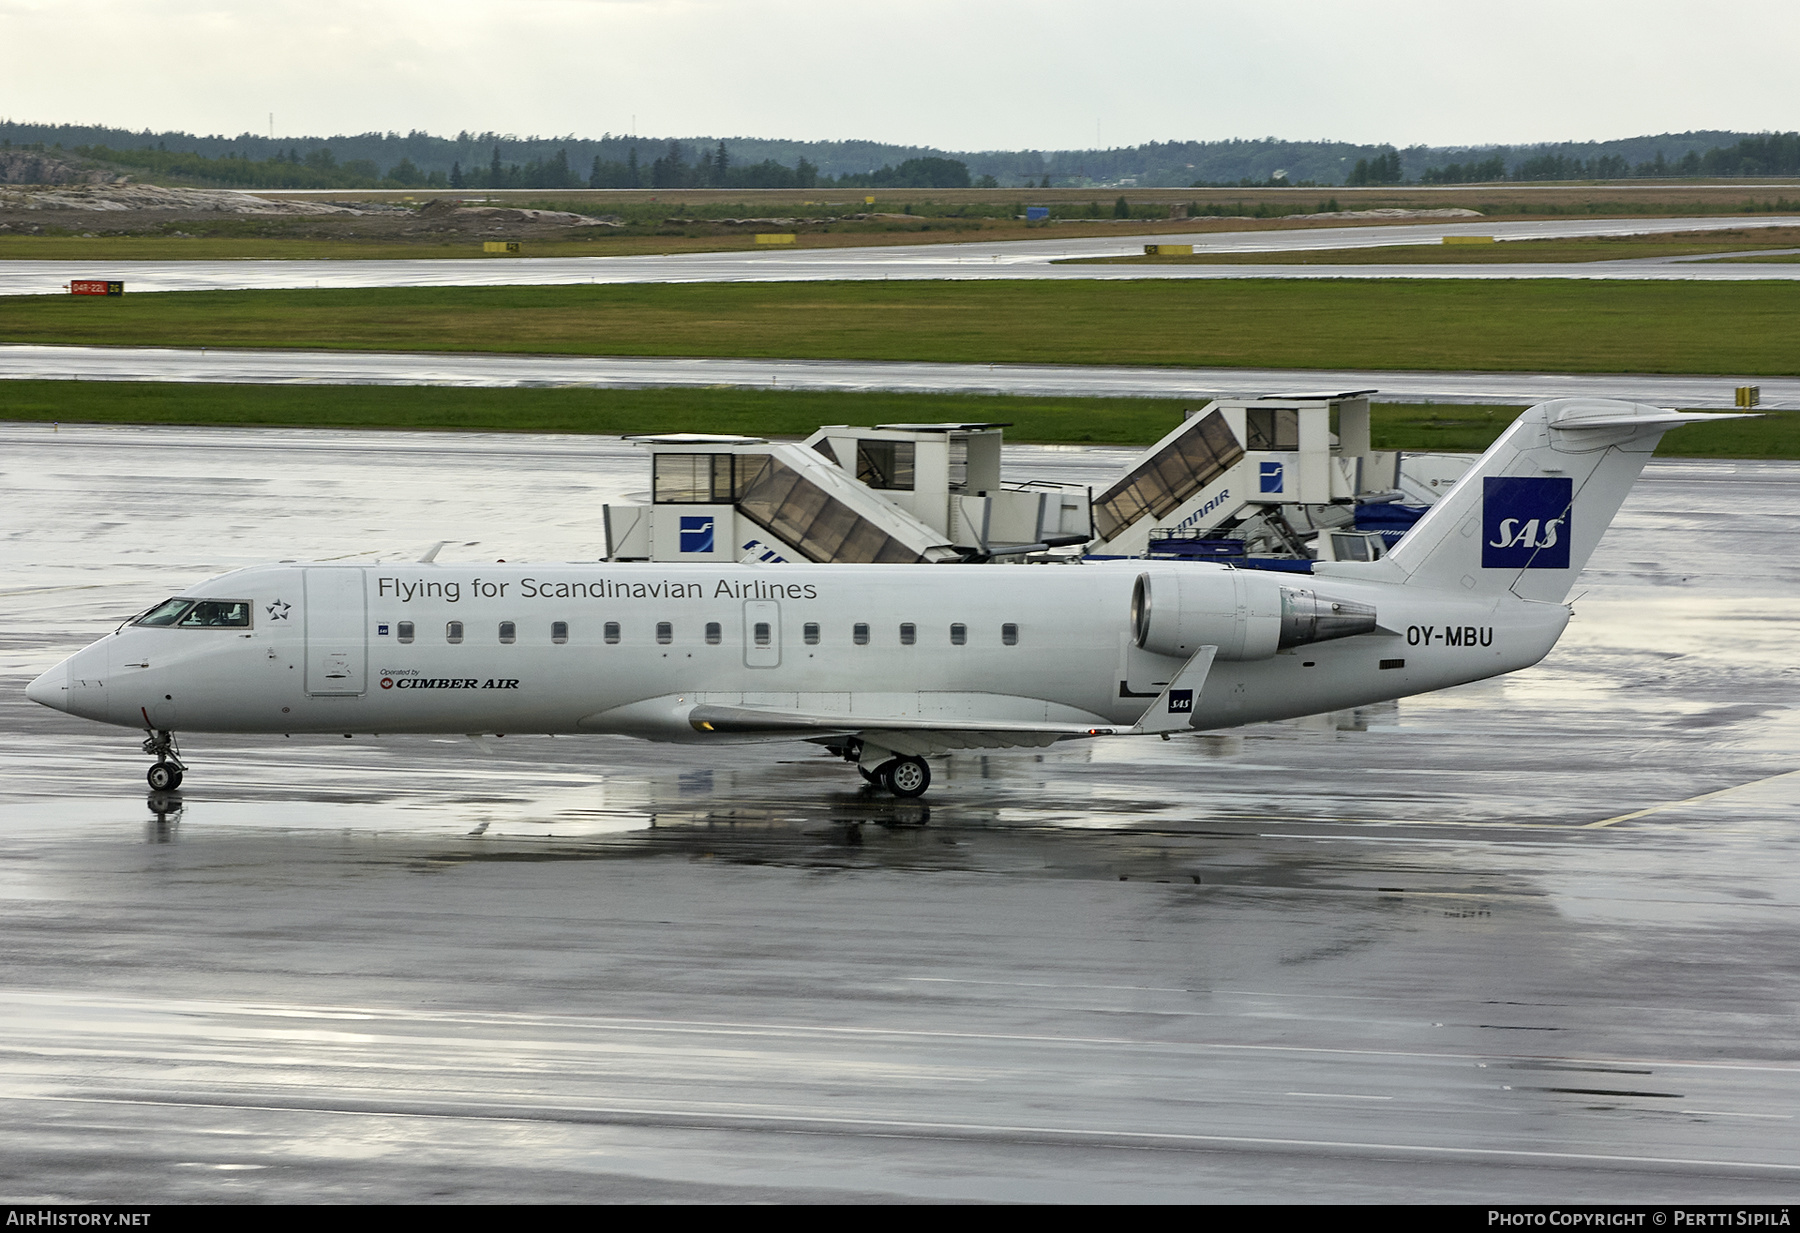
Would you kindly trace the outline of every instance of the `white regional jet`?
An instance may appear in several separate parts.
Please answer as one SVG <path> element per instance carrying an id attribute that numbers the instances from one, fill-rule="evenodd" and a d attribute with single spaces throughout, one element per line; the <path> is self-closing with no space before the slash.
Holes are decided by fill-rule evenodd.
<path id="1" fill-rule="evenodd" d="M 1317 563 L 1311 576 L 1208 564 L 1125 560 L 1052 566 L 550 564 L 517 566 L 275 564 L 234 571 L 157 605 L 31 682 L 30 699 L 88 719 L 145 730 L 152 788 L 177 788 L 183 775 L 174 733 L 611 733 L 691 743 L 806 739 L 857 765 L 865 778 L 900 796 L 919 796 L 931 782 L 927 755 L 955 749 L 1044 746 L 1063 739 L 1185 732 L 1300 716 L 1440 689 L 1529 667 L 1551 651 L 1571 615 L 1566 595 L 1666 429 L 1713 417 L 1615 401 L 1562 399 L 1530 408 L 1384 560 Z"/>

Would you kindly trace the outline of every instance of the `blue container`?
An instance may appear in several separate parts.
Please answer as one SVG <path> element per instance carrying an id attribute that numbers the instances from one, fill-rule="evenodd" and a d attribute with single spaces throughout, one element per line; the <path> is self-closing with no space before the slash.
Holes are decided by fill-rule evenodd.
<path id="1" fill-rule="evenodd" d="M 1398 503 L 1381 503 L 1357 505 L 1354 525 L 1358 530 L 1380 532 L 1386 546 L 1392 548 L 1426 511 L 1427 507 L 1406 505 Z"/>
<path id="2" fill-rule="evenodd" d="M 1047 220 L 1049 216 L 1049 208 L 1042 206 L 1027 206 L 1026 211 L 1026 221 L 1040 221 Z"/>

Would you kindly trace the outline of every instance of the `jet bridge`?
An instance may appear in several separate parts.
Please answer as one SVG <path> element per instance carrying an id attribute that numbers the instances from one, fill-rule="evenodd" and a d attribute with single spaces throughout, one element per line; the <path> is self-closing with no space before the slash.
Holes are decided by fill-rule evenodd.
<path id="1" fill-rule="evenodd" d="M 1087 488 L 1053 484 L 1006 484 L 999 478 L 1003 424 L 886 424 L 873 429 L 840 425 L 823 427 L 801 444 L 781 444 L 754 437 L 672 434 L 635 438 L 651 452 L 652 487 L 650 504 L 613 503 L 603 507 L 609 560 L 924 563 L 1004 559 L 1059 546 L 1086 544 L 1091 537 Z"/>
<path id="2" fill-rule="evenodd" d="M 1371 448 L 1369 390 L 1214 400 L 1194 413 L 1142 455 L 1126 474 L 1093 500 L 1097 537 L 1089 551 L 1096 556 L 1282 557 L 1292 559 L 1372 559 L 1417 515 L 1422 485 L 1412 480 L 1401 453 Z M 1450 486 L 1461 469 L 1443 456 L 1431 456 L 1431 494 Z M 1387 517 L 1361 516 L 1379 506 Z"/>

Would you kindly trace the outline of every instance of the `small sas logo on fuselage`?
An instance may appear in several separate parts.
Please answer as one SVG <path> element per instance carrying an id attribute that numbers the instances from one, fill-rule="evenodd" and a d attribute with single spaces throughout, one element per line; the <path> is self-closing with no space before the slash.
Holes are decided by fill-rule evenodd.
<path id="1" fill-rule="evenodd" d="M 1482 568 L 1568 569 L 1570 565 L 1570 535 L 1572 524 L 1572 479 L 1565 477 L 1485 477 L 1484 482 Z"/>
<path id="2" fill-rule="evenodd" d="M 1193 690 L 1189 689 L 1170 690 L 1167 707 L 1169 713 L 1193 713 Z"/>

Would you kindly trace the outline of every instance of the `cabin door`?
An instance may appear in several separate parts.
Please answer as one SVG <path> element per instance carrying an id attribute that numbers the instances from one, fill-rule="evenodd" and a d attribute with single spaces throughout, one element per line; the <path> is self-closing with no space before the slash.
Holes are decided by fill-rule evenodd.
<path id="1" fill-rule="evenodd" d="M 305 568 L 305 689 L 311 695 L 361 695 L 365 690 L 367 649 L 365 570 L 352 567 Z"/>
<path id="2" fill-rule="evenodd" d="M 744 641 L 746 666 L 752 668 L 774 668 L 780 665 L 781 647 L 780 608 L 778 601 L 753 600 L 744 602 Z"/>

